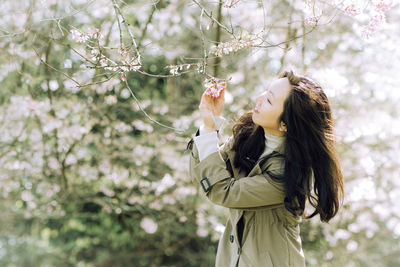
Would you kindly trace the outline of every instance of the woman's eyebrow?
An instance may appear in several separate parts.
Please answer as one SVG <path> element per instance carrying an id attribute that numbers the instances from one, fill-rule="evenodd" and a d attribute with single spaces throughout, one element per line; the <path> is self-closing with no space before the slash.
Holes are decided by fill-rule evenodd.
<path id="1" fill-rule="evenodd" d="M 275 96 L 273 92 L 272 91 L 271 89 L 270 92 L 275 99 Z"/>
<path id="2" fill-rule="evenodd" d="M 273 92 L 271 92 L 273 91 L 268 88 L 266 91 L 272 93 L 270 94 L 274 97 L 272 98 L 275 98 L 275 96 Z"/>

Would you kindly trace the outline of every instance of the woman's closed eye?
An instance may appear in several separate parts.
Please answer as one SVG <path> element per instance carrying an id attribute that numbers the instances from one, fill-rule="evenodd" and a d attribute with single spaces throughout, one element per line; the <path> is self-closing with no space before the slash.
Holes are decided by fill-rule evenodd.
<path id="1" fill-rule="evenodd" d="M 266 95 L 264 101 L 267 101 L 271 106 L 272 104 L 268 97 Z"/>

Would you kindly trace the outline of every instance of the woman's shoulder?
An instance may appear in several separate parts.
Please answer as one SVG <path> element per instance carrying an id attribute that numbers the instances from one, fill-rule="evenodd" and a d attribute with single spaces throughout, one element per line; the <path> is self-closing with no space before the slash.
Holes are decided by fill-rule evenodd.
<path id="1" fill-rule="evenodd" d="M 272 173 L 278 175 L 283 174 L 284 172 L 285 164 L 285 160 L 284 156 L 274 151 L 260 159 L 260 168 L 265 172 Z"/>
<path id="2" fill-rule="evenodd" d="M 234 141 L 234 137 L 235 136 L 231 135 L 226 140 L 219 148 L 220 153 L 225 160 L 227 159 L 227 155 L 228 151 L 232 150 L 233 145 Z"/>
<path id="3" fill-rule="evenodd" d="M 275 151 L 274 151 L 267 155 L 266 155 L 259 159 L 259 163 L 260 167 L 263 171 L 266 171 L 271 172 L 275 174 L 283 174 L 284 170 L 285 161 L 283 155 Z M 227 159 L 228 153 L 234 153 L 233 149 L 234 139 L 234 135 L 230 135 L 223 144 L 219 146 L 219 149 L 220 153 L 225 160 Z"/>

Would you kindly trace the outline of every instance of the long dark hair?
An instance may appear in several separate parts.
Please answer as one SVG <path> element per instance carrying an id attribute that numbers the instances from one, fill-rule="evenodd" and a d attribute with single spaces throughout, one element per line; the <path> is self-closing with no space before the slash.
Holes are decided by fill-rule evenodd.
<path id="1" fill-rule="evenodd" d="M 336 215 L 344 195 L 343 184 L 343 178 L 335 147 L 336 142 L 333 130 L 333 123 L 329 102 L 320 85 L 311 79 L 304 76 L 297 75 L 292 70 L 280 72 L 278 78 L 287 77 L 291 85 L 292 89 L 284 103 L 284 108 L 278 122 L 283 121 L 287 128 L 284 155 L 274 154 L 284 158 L 284 174 L 272 176 L 284 182 L 286 196 L 284 201 L 286 209 L 296 216 L 304 214 L 306 198 L 315 209 L 313 213 L 304 218 L 308 219 L 320 214 L 320 221 L 327 222 Z M 237 120 L 232 129 L 234 140 L 232 148 L 236 152 L 233 165 L 248 174 L 255 164 L 265 149 L 265 142 L 264 129 L 260 126 L 253 123 L 252 116 L 252 110 L 244 114 Z"/>

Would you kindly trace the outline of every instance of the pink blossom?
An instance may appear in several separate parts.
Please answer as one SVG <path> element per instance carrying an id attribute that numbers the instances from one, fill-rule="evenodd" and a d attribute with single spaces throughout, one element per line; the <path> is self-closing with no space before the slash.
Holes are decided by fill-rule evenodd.
<path id="1" fill-rule="evenodd" d="M 388 3 L 384 3 L 386 2 L 381 0 L 378 4 L 375 5 L 376 11 L 382 12 L 386 12 L 391 6 L 392 4 L 392 0 L 390 0 Z"/>
<path id="2" fill-rule="evenodd" d="M 200 228 L 196 231 L 196 234 L 201 237 L 204 237 L 208 235 L 208 231 L 206 229 Z"/>
<path id="3" fill-rule="evenodd" d="M 103 36 L 100 31 L 100 30 L 96 28 L 90 27 L 89 30 L 88 36 L 92 38 L 97 39 L 102 38 Z"/>
<path id="4" fill-rule="evenodd" d="M 386 17 L 384 13 L 382 12 L 375 12 L 368 24 L 369 25 L 363 26 L 361 34 L 362 34 L 362 38 L 367 39 L 369 39 L 371 36 L 376 30 L 380 24 L 386 20 Z"/>
<path id="5" fill-rule="evenodd" d="M 121 78 L 122 81 L 126 81 L 126 78 L 124 74 L 123 75 L 122 73 Z"/>
<path id="6" fill-rule="evenodd" d="M 114 191 L 107 188 L 103 186 L 100 188 L 100 191 L 104 193 L 106 196 L 111 197 L 115 196 L 115 192 Z"/>
<path id="7" fill-rule="evenodd" d="M 26 190 L 22 192 L 21 195 L 21 199 L 26 202 L 32 201 L 34 198 L 33 194 L 30 191 Z"/>
<path id="8" fill-rule="evenodd" d="M 212 97 L 217 98 L 219 97 L 221 93 L 226 87 L 226 82 L 219 82 L 213 78 L 209 78 L 211 79 L 206 79 L 204 82 L 204 86 L 207 88 L 205 94 Z"/>
<path id="9" fill-rule="evenodd" d="M 353 4 L 348 6 L 343 10 L 349 15 L 354 16 L 355 16 L 359 14 L 360 14 L 360 10 L 357 8 L 355 8 Z"/>
<path id="10" fill-rule="evenodd" d="M 108 105 L 112 105 L 117 103 L 117 97 L 113 95 L 108 95 L 110 96 L 106 96 L 104 99 L 106 104 Z"/>
<path id="11" fill-rule="evenodd" d="M 256 38 L 258 37 L 245 33 L 240 38 L 231 40 L 227 42 L 222 42 L 220 43 L 216 46 L 212 47 L 212 53 L 217 56 L 219 57 L 223 55 L 224 54 L 228 54 L 232 52 L 236 52 L 241 49 L 246 48 L 250 48 L 253 44 Z"/>
<path id="12" fill-rule="evenodd" d="M 222 6 L 226 8 L 231 8 L 236 7 L 234 6 L 238 4 L 240 0 L 229 0 L 231 1 L 226 1 L 224 5 Z"/>
<path id="13" fill-rule="evenodd" d="M 149 208 L 156 210 L 161 210 L 162 208 L 162 207 L 159 203 L 155 202 L 153 202 L 149 204 Z"/>
<path id="14" fill-rule="evenodd" d="M 158 224 L 151 219 L 146 217 L 144 218 L 143 218 L 140 224 L 140 225 L 144 230 L 146 232 L 150 234 L 152 234 L 156 232 L 158 227 Z"/>
<path id="15" fill-rule="evenodd" d="M 166 139 L 170 141 L 175 139 L 176 136 L 175 133 L 170 133 L 166 135 Z"/>
<path id="16" fill-rule="evenodd" d="M 313 17 L 310 17 L 305 19 L 304 22 L 305 25 L 315 25 L 321 17 L 321 15 Z"/>
<path id="17" fill-rule="evenodd" d="M 86 42 L 88 40 L 88 36 L 87 36 L 83 33 L 75 29 L 73 29 L 71 30 L 72 38 L 73 40 L 77 42 L 82 43 Z"/>
<path id="18" fill-rule="evenodd" d="M 373 23 L 379 24 L 378 23 L 383 21 L 387 18 L 386 17 L 384 13 L 378 13 L 374 15 L 373 15 L 372 19 Z"/>

